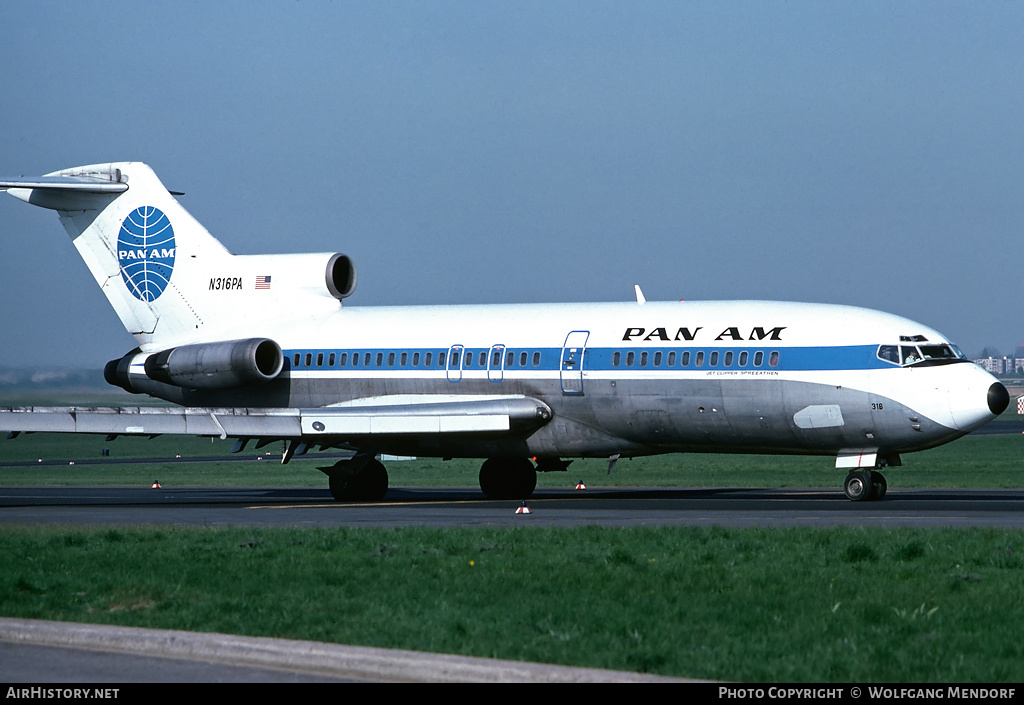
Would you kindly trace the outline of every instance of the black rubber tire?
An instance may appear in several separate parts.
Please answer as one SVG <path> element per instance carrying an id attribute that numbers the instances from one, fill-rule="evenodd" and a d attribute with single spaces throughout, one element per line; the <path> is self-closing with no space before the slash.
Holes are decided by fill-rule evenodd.
<path id="1" fill-rule="evenodd" d="M 844 483 L 844 491 L 848 499 L 852 501 L 866 501 L 871 499 L 874 493 L 871 474 L 871 470 L 858 470 L 849 473 Z"/>
<path id="2" fill-rule="evenodd" d="M 537 478 L 536 471 L 532 463 L 527 458 L 490 458 L 482 464 L 479 476 L 480 488 L 488 499 L 526 499 L 531 496 L 536 486 Z"/>

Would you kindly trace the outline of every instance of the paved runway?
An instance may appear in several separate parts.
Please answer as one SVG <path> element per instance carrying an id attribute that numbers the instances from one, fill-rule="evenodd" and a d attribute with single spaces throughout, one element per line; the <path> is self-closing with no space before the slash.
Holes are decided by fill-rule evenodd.
<path id="1" fill-rule="evenodd" d="M 447 527 L 577 526 L 582 525 L 625 526 L 683 525 L 760 526 L 928 526 L 1024 528 L 1024 489 L 890 489 L 883 501 L 850 503 L 839 488 L 738 489 L 620 488 L 592 488 L 576 491 L 540 487 L 528 504 L 531 514 L 517 514 L 518 501 L 486 501 L 477 488 L 391 488 L 381 504 L 334 503 L 326 489 L 307 488 L 133 487 L 0 487 L 0 523 L 33 524 L 242 526 L 424 526 Z"/>

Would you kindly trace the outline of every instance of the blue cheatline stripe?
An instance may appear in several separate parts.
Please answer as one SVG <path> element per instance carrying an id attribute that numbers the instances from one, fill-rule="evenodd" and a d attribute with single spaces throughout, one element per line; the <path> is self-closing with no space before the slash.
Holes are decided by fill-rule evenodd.
<path id="1" fill-rule="evenodd" d="M 876 354 L 878 345 L 853 346 L 783 347 L 651 347 L 587 348 L 583 371 L 625 372 L 630 371 L 733 370 L 811 371 L 889 369 L 897 366 L 879 359 Z M 285 351 L 285 370 L 347 370 L 443 371 L 447 366 L 438 364 L 439 355 L 449 353 L 449 349 L 397 348 L 381 349 L 350 349 L 298 348 Z M 518 348 L 508 345 L 502 354 L 513 353 L 513 365 L 504 364 L 504 371 L 559 371 L 561 348 Z M 492 354 L 490 348 L 467 348 L 464 353 L 472 354 L 472 365 L 462 364 L 463 372 L 486 371 L 487 365 L 480 365 L 480 353 Z M 779 352 L 778 364 L 773 366 L 769 363 L 772 352 Z M 761 366 L 754 366 L 756 352 L 764 353 Z M 746 364 L 741 366 L 739 361 L 741 352 L 748 352 Z M 704 352 L 703 364 L 698 367 L 696 361 L 698 352 Z M 521 352 L 527 352 L 527 365 L 520 365 Z M 690 352 L 688 365 L 681 365 L 684 352 Z M 729 352 L 733 353 L 732 364 L 727 366 L 724 359 Z M 712 353 L 718 352 L 717 365 L 711 366 Z M 627 355 L 634 352 L 632 366 L 626 364 Z M 674 365 L 668 365 L 669 353 L 675 353 Z M 352 365 L 352 355 L 359 355 L 359 365 Z M 540 353 L 539 364 L 533 365 L 534 353 Z M 432 358 L 430 366 L 424 364 L 428 351 Z M 419 365 L 412 364 L 415 352 L 419 354 Z M 641 353 L 647 353 L 646 364 L 641 366 Z M 656 353 L 661 353 L 661 363 L 655 366 Z M 364 364 L 367 352 L 371 355 L 369 365 Z M 613 361 L 616 353 L 620 354 L 618 366 Z M 343 353 L 347 357 L 344 365 L 339 364 Z M 402 362 L 402 353 L 406 354 L 404 366 Z M 329 364 L 333 353 L 334 365 Z M 300 363 L 294 363 L 296 354 Z M 393 354 L 393 364 L 388 364 Z"/>

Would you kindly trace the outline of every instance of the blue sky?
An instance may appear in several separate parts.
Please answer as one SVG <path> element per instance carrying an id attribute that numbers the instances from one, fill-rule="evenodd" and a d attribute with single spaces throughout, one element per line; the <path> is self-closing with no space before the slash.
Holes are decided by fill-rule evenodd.
<path id="1" fill-rule="evenodd" d="M 971 354 L 992 345 L 1009 354 L 1024 338 L 1020 302 L 1024 215 L 1024 4 L 1007 2 L 430 2 L 0 2 L 0 175 L 36 175 L 70 166 L 120 160 L 146 161 L 214 235 L 235 253 L 342 251 L 352 256 L 359 271 L 359 287 L 346 305 L 631 300 L 636 282 L 650 299 L 772 299 L 847 303 L 905 315 L 944 332 Z M 134 347 L 78 258 L 55 214 L 0 196 L 0 365 L 59 364 L 98 367 Z"/>

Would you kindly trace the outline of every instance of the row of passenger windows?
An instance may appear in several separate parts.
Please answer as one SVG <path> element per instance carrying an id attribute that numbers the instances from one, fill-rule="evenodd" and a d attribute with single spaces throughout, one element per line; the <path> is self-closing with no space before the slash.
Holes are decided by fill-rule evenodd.
<path id="1" fill-rule="evenodd" d="M 681 367 L 690 367 L 692 362 L 694 367 L 703 367 L 706 359 L 710 367 L 718 367 L 721 361 L 723 367 L 733 367 L 735 362 L 737 367 L 747 367 L 752 358 L 753 367 L 763 367 L 765 359 L 765 351 L 755 351 L 752 356 L 749 351 L 734 352 L 730 350 L 723 353 L 712 351 L 706 355 L 705 351 L 692 352 L 687 350 L 679 353 L 678 362 Z M 621 352 L 617 351 L 613 354 L 612 363 L 615 368 L 623 365 L 623 358 L 626 367 L 638 366 L 643 367 L 651 366 L 656 367 L 675 367 L 677 360 L 677 354 L 674 350 L 667 353 L 642 351 L 638 353 L 634 351 Z M 775 368 L 779 363 L 779 351 L 771 351 L 768 355 L 768 365 Z"/>
<path id="2" fill-rule="evenodd" d="M 472 367 L 501 369 L 504 355 L 504 369 L 515 368 L 540 367 L 542 360 L 541 351 L 511 351 L 500 349 L 477 352 L 456 348 L 446 351 L 380 352 L 294 353 L 291 360 L 293 368 L 306 367 L 398 367 L 467 369 Z M 682 367 L 704 367 L 706 361 L 710 367 L 745 367 L 750 363 L 756 368 L 764 365 L 766 353 L 762 351 L 729 351 L 723 352 L 687 351 L 677 352 L 617 351 L 612 354 L 612 366 L 617 367 L 675 367 L 677 362 Z M 779 351 L 771 351 L 767 356 L 768 365 L 775 368 L 779 363 Z"/>
<path id="3" fill-rule="evenodd" d="M 490 367 L 496 369 L 502 367 L 502 356 L 505 356 L 504 368 L 521 367 L 539 367 L 541 363 L 541 353 L 524 351 L 517 353 L 513 351 L 497 350 L 475 352 L 456 349 L 450 351 L 404 352 L 372 352 L 308 353 L 294 353 L 292 357 L 292 367 L 325 367 L 358 367 L 402 367 L 427 368 L 435 366 L 441 368 L 456 368 L 488 367 L 488 355 L 491 356 Z"/>

